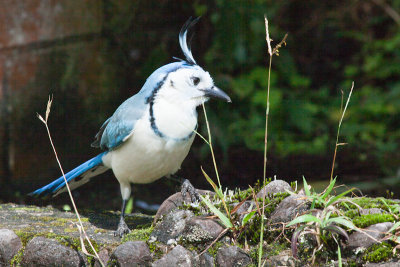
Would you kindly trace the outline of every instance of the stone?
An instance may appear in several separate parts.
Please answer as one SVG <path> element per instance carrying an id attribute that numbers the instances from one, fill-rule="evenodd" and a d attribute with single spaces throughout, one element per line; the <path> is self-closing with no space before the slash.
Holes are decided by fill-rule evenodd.
<path id="1" fill-rule="evenodd" d="M 284 222 L 288 222 L 292 220 L 298 215 L 303 213 L 309 209 L 309 204 L 308 204 L 306 199 L 305 198 L 304 191 L 300 191 L 298 194 L 292 195 L 282 200 L 283 201 L 279 204 L 271 215 L 271 222 L 274 223 Z"/>
<path id="2" fill-rule="evenodd" d="M 108 249 L 104 248 L 102 249 L 98 252 L 99 257 L 103 264 L 105 264 L 109 261 L 110 257 L 110 251 Z M 101 265 L 99 261 L 97 260 L 99 259 L 95 259 L 94 267 L 101 267 Z"/>
<path id="3" fill-rule="evenodd" d="M 288 191 L 293 192 L 293 190 L 289 184 L 286 181 L 282 180 L 276 180 L 272 181 L 265 186 L 257 193 L 256 197 L 258 198 L 262 198 L 264 195 L 265 194 L 266 196 L 271 195 L 273 195 L 277 193 L 284 193 Z"/>
<path id="4" fill-rule="evenodd" d="M 191 199 L 188 193 L 185 197 L 184 199 L 181 193 L 182 192 L 179 192 L 172 195 L 165 200 L 160 206 L 154 218 L 154 223 L 155 223 L 163 216 L 175 209 L 182 206 L 185 203 L 191 203 Z M 196 189 L 199 194 L 203 195 L 207 194 L 209 195 L 213 195 L 216 193 L 206 190 L 204 190 Z"/>
<path id="5" fill-rule="evenodd" d="M 385 211 L 379 208 L 370 208 L 368 209 L 361 209 L 360 211 L 360 215 L 376 214 L 381 214 L 385 212 Z"/>
<path id="6" fill-rule="evenodd" d="M 365 267 L 400 267 L 400 262 L 396 262 L 392 261 L 391 262 L 381 263 L 367 263 L 366 262 Z"/>
<path id="7" fill-rule="evenodd" d="M 299 260 L 295 259 L 292 255 L 292 254 L 291 250 L 285 250 L 281 252 L 280 251 L 279 255 L 270 256 L 266 258 L 264 258 L 265 260 L 265 266 L 270 267 L 278 266 L 282 266 L 295 267 Z"/>
<path id="8" fill-rule="evenodd" d="M 14 256 L 22 247 L 22 243 L 20 239 L 14 232 L 14 231 L 7 229 L 0 229 L 0 266 L 4 265 L 8 265 L 10 261 Z"/>
<path id="9" fill-rule="evenodd" d="M 43 237 L 35 237 L 29 241 L 26 246 L 21 264 L 24 266 L 83 266 L 88 265 L 88 262 L 86 256 L 79 252 L 63 245 L 54 240 Z"/>
<path id="10" fill-rule="evenodd" d="M 197 266 L 199 265 L 198 261 L 199 261 L 197 256 L 196 254 L 191 252 L 179 245 L 178 245 L 160 259 L 154 262 L 152 266 L 155 267 L 177 266 L 182 267 L 188 267 Z"/>
<path id="11" fill-rule="evenodd" d="M 238 221 L 241 222 L 246 214 L 248 213 L 250 208 L 252 209 L 250 210 L 255 210 L 257 207 L 254 201 L 248 201 L 250 200 L 243 202 L 244 203 L 239 206 L 241 207 L 238 207 L 235 213 L 239 215 L 239 217 Z M 236 204 L 234 208 L 237 208 L 235 207 L 241 203 L 237 204 Z"/>
<path id="12" fill-rule="evenodd" d="M 385 235 L 385 234 L 394 224 L 391 222 L 383 222 L 385 223 L 380 223 L 372 225 L 362 230 L 368 234 L 368 235 L 362 232 L 355 232 L 353 233 L 349 236 L 348 247 L 353 248 L 358 248 L 360 247 L 367 248 L 379 242 L 375 241 L 377 240 L 380 241 Z M 367 236 L 370 235 L 371 237 Z"/>
<path id="13" fill-rule="evenodd" d="M 214 258 L 207 252 L 206 252 L 199 256 L 199 265 L 202 267 L 214 267 Z"/>
<path id="14" fill-rule="evenodd" d="M 194 216 L 193 212 L 186 210 L 177 210 L 176 212 L 172 212 L 167 214 L 155 227 L 153 231 L 150 236 L 150 240 L 158 241 L 167 244 L 169 240 L 178 238 L 184 230 L 188 221 Z"/>
<path id="15" fill-rule="evenodd" d="M 151 254 L 149 248 L 146 243 L 147 242 L 141 241 L 129 241 L 124 243 L 117 247 L 111 256 L 109 261 L 114 261 L 117 265 L 122 267 L 127 266 L 150 266 L 152 259 Z"/>
<path id="16" fill-rule="evenodd" d="M 187 223 L 181 237 L 184 240 L 190 243 L 200 243 L 215 240 L 221 233 L 224 229 L 216 220 L 199 217 L 192 217 Z"/>
<path id="17" fill-rule="evenodd" d="M 227 247 L 223 247 L 218 250 L 216 257 L 216 265 L 222 267 L 246 266 L 252 263 L 250 258 L 248 254 L 246 254 L 243 250 L 236 246 L 229 246 Z"/>

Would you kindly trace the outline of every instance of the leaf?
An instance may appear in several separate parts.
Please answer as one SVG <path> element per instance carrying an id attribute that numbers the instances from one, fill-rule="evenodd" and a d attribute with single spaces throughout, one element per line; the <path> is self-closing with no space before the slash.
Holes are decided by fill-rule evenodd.
<path id="1" fill-rule="evenodd" d="M 331 205 L 331 204 L 335 202 L 341 198 L 354 190 L 355 190 L 355 188 L 351 188 L 353 189 L 350 189 L 336 196 L 331 198 L 326 204 L 325 207 L 327 207 Z"/>
<path id="2" fill-rule="evenodd" d="M 242 220 L 242 226 L 245 226 L 249 220 L 253 217 L 256 212 L 256 210 L 253 211 L 245 215 Z"/>
<path id="3" fill-rule="evenodd" d="M 342 267 L 342 260 L 340 247 L 338 244 L 338 267 Z"/>
<path id="4" fill-rule="evenodd" d="M 329 219 L 329 223 L 331 224 L 333 223 L 342 225 L 351 229 L 356 229 L 355 225 L 348 219 L 345 217 L 342 216 L 338 217 Z"/>
<path id="5" fill-rule="evenodd" d="M 222 193 L 220 188 L 217 187 L 217 186 L 204 170 L 201 165 L 201 169 L 203 174 L 207 180 L 212 186 L 215 192 L 216 192 L 220 199 L 224 199 L 224 197 L 223 193 Z"/>
<path id="6" fill-rule="evenodd" d="M 348 242 L 349 238 L 349 237 L 346 231 L 342 228 L 338 226 L 334 225 L 330 225 L 324 228 L 324 230 L 325 230 L 336 233 L 343 236 Z"/>
<path id="7" fill-rule="evenodd" d="M 291 248 L 293 257 L 297 259 L 297 244 L 298 238 L 299 236 L 306 226 L 304 225 L 296 229 L 297 230 L 293 233 L 291 241 Z"/>
<path id="8" fill-rule="evenodd" d="M 317 218 L 317 217 L 310 214 L 307 214 L 300 216 L 294 219 L 285 226 L 288 227 L 298 223 L 302 223 L 315 222 L 321 225 L 322 224 L 320 219 Z"/>
<path id="9" fill-rule="evenodd" d="M 391 232 L 395 230 L 400 227 L 400 221 L 398 222 L 397 222 L 392 226 L 388 232 L 390 233 Z"/>
<path id="10" fill-rule="evenodd" d="M 220 220 L 221 220 L 225 227 L 230 228 L 234 227 L 233 226 L 233 225 L 229 218 L 226 216 L 218 209 L 208 200 L 201 195 L 199 195 L 202 200 L 209 208 L 215 215 L 217 215 Z"/>
<path id="11" fill-rule="evenodd" d="M 324 201 L 329 194 L 330 194 L 333 189 L 334 186 L 336 182 L 336 176 L 330 183 L 329 187 L 325 190 L 325 192 L 321 197 Z"/>
<path id="12" fill-rule="evenodd" d="M 306 195 L 306 196 L 310 197 L 311 195 L 308 185 L 304 176 L 303 175 L 303 179 L 304 191 Z"/>

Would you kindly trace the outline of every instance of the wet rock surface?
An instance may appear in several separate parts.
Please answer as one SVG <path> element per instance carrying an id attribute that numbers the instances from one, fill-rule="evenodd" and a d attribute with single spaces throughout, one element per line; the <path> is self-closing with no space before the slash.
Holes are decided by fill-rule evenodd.
<path id="1" fill-rule="evenodd" d="M 349 236 L 349 239 L 348 246 L 352 248 L 358 248 L 360 247 L 367 248 L 375 244 L 379 243 L 386 233 L 394 224 L 390 222 L 386 222 L 384 223 L 380 223 L 372 225 L 364 229 L 361 230 L 364 232 L 355 232 Z"/>
<path id="2" fill-rule="evenodd" d="M 82 253 L 60 244 L 56 241 L 42 237 L 35 237 L 31 240 L 30 240 L 26 246 L 21 264 L 24 266 L 82 266 L 89 265 L 86 256 Z"/>
<path id="3" fill-rule="evenodd" d="M 273 180 L 265 186 L 258 192 L 256 196 L 258 198 L 262 198 L 265 194 L 266 196 L 271 195 L 273 195 L 277 193 L 284 193 L 288 191 L 293 192 L 293 190 L 290 185 L 286 181 L 280 180 Z"/>
<path id="4" fill-rule="evenodd" d="M 111 256 L 110 260 L 119 266 L 123 267 L 124 266 L 128 267 L 129 266 L 151 266 L 152 257 L 148 246 L 146 242 L 140 241 L 129 241 L 117 247 Z"/>
<path id="5" fill-rule="evenodd" d="M 194 216 L 193 212 L 185 210 L 178 210 L 178 211 L 167 214 L 163 220 L 156 225 L 154 230 L 152 233 L 150 238 L 156 241 L 163 242 L 161 243 L 167 244 L 171 240 L 175 240 L 184 230 L 189 220 Z"/>
<path id="6" fill-rule="evenodd" d="M 155 267 L 177 266 L 187 267 L 196 266 L 197 266 L 199 262 L 198 258 L 196 254 L 191 252 L 183 247 L 179 245 L 174 248 L 168 253 L 160 259 L 154 262 L 152 266 Z"/>
<path id="7" fill-rule="evenodd" d="M 244 266 L 251 264 L 251 260 L 250 256 L 237 246 L 230 246 L 228 247 L 223 247 L 218 250 L 216 257 L 216 264 L 221 267 Z"/>
<path id="8" fill-rule="evenodd" d="M 301 191 L 297 194 L 291 195 L 286 198 L 279 204 L 271 215 L 271 221 L 272 223 L 283 222 L 288 222 L 294 219 L 297 215 L 301 214 L 309 209 L 309 203 L 306 202 L 305 196 L 303 191 Z"/>
<path id="9" fill-rule="evenodd" d="M 8 229 L 0 229 L 0 267 L 3 263 L 3 265 L 7 265 L 7 264 L 22 247 L 22 243 L 19 237 L 12 231 Z"/>
<path id="10" fill-rule="evenodd" d="M 257 265 L 257 254 L 259 238 L 260 220 L 258 211 L 260 203 L 240 192 L 240 198 L 231 191 L 223 192 L 229 200 L 228 204 L 234 226 L 228 230 L 205 203 L 190 204 L 190 199 L 184 200 L 179 193 L 173 195 L 162 204 L 158 212 L 159 217 L 154 224 L 154 216 L 138 214 L 127 215 L 126 221 L 133 232 L 121 239 L 113 235 L 119 219 L 119 213 L 82 211 L 81 216 L 86 231 L 100 257 L 102 263 L 108 266 L 251 266 Z M 0 204 L 0 266 L 18 265 L 25 266 L 101 266 L 100 261 L 83 253 L 75 214 L 61 211 L 48 207 L 44 208 L 11 204 Z M 305 234 L 298 239 L 297 258 L 292 255 L 289 241 L 293 231 L 301 225 L 295 225 L 282 231 L 284 225 L 297 216 L 308 213 L 318 217 L 323 216 L 322 207 L 309 211 L 310 202 L 302 191 L 289 196 L 281 195 L 274 196 L 273 191 L 279 191 L 276 187 L 287 188 L 287 184 L 277 181 L 272 181 L 273 185 L 266 203 L 264 242 L 264 266 L 307 266 L 313 250 L 316 246 L 316 235 Z M 360 232 L 345 229 L 350 235 L 348 242 L 344 239 L 340 239 L 344 255 L 357 255 L 357 264 L 366 264 L 370 259 L 380 264 L 371 263 L 365 266 L 397 266 L 396 257 L 383 257 L 382 255 L 392 255 L 394 245 L 388 241 L 377 243 L 387 237 L 387 232 L 393 225 L 392 221 L 370 225 Z M 366 203 L 361 210 L 356 204 L 349 212 L 360 223 L 368 225 L 369 219 L 378 220 L 395 220 L 397 215 L 390 214 L 386 206 L 376 205 L 383 202 L 370 198 L 360 200 Z M 209 200 L 223 213 L 225 212 L 221 201 L 217 197 L 209 196 Z M 396 210 L 399 201 L 386 200 L 391 210 Z M 252 217 L 244 224 L 243 217 L 253 210 Z M 343 264 L 352 263 L 354 257 L 343 258 Z M 337 265 L 337 258 L 329 259 L 331 263 Z M 85 248 L 93 255 L 87 243 Z M 349 209 L 351 203 L 346 206 L 345 213 Z M 377 249 L 379 253 L 373 254 Z"/>

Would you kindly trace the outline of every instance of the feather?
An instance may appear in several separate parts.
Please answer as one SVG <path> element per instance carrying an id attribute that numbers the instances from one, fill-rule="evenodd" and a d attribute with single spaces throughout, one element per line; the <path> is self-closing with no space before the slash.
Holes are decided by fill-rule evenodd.
<path id="1" fill-rule="evenodd" d="M 187 39 L 187 34 L 188 30 L 196 24 L 200 18 L 200 17 L 194 19 L 190 17 L 183 26 L 180 32 L 179 37 L 179 42 L 183 53 L 186 59 L 186 62 L 190 65 L 197 65 L 197 64 L 192 54 L 190 47 L 188 46 Z"/>

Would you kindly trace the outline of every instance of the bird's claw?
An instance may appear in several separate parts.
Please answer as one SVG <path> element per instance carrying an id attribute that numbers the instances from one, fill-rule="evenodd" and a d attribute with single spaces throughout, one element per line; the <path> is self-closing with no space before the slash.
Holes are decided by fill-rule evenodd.
<path id="1" fill-rule="evenodd" d="M 189 180 L 185 179 L 182 184 L 181 189 L 181 193 L 183 198 L 185 198 L 187 193 L 189 193 L 190 198 L 192 202 L 201 201 L 200 196 L 196 189 L 194 187 L 190 182 Z"/>
<path id="2" fill-rule="evenodd" d="M 120 222 L 119 222 L 117 230 L 114 232 L 114 236 L 122 238 L 122 237 L 130 232 L 130 230 L 124 220 L 124 219 L 121 218 Z"/>

